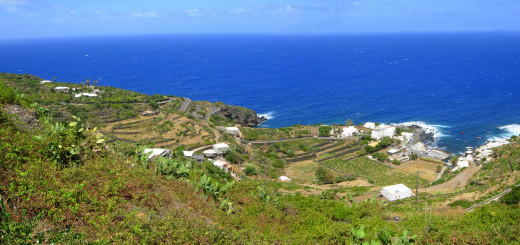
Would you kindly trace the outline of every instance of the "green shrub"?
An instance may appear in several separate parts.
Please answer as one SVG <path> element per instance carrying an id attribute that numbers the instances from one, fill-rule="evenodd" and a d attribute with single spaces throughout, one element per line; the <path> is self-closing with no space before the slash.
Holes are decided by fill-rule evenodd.
<path id="1" fill-rule="evenodd" d="M 500 200 L 502 203 L 511 204 L 518 204 L 520 201 L 520 187 L 518 186 L 516 186 L 512 188 L 512 191 L 504 195 Z"/>
<path id="2" fill-rule="evenodd" d="M 470 201 L 461 199 L 462 200 L 457 200 L 453 202 L 448 204 L 448 206 L 452 207 L 456 207 L 459 206 L 465 209 L 466 209 L 472 206 L 472 203 Z"/>
<path id="3" fill-rule="evenodd" d="M 256 175 L 257 174 L 256 171 L 255 167 L 251 166 L 247 166 L 244 170 L 245 174 L 248 176 Z"/>
<path id="4" fill-rule="evenodd" d="M 414 160 L 418 159 L 418 155 L 416 153 L 412 153 L 413 154 L 410 154 L 409 158 L 411 159 L 409 160 Z"/>
<path id="5" fill-rule="evenodd" d="M 331 126 L 319 126 L 319 136 L 322 137 L 326 137 L 330 136 L 330 132 L 332 128 Z"/>
<path id="6" fill-rule="evenodd" d="M 328 169 L 321 166 L 320 166 L 316 169 L 315 174 L 316 178 L 319 184 L 332 184 L 334 179 L 334 178 L 331 171 Z"/>

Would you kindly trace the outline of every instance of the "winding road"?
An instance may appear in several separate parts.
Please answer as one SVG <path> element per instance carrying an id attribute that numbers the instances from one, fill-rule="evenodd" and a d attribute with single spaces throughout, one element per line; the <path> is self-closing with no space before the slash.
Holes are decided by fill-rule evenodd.
<path id="1" fill-rule="evenodd" d="M 184 100 L 182 105 L 181 105 L 179 110 L 182 112 L 185 112 L 189 105 L 190 105 L 191 101 L 191 99 L 187 98 L 183 98 Z"/>

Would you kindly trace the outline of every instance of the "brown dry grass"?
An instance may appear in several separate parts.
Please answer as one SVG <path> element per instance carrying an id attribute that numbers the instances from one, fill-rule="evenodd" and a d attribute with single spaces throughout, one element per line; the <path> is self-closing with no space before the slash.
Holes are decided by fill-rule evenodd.
<path id="1" fill-rule="evenodd" d="M 170 115 L 159 121 L 158 119 L 159 115 L 150 117 L 140 116 L 137 118 L 130 119 L 108 124 L 101 130 L 110 136 L 137 142 L 151 140 L 152 142 L 164 139 L 171 139 L 168 141 L 154 144 L 157 146 L 173 146 L 180 144 L 189 145 L 193 145 L 198 143 L 202 144 L 206 140 L 210 140 L 214 138 L 214 135 L 206 131 L 203 127 L 201 122 L 198 122 L 185 117 L 181 117 L 174 115 Z M 167 122 L 172 122 L 173 127 L 164 132 L 164 128 L 159 127 Z M 125 128 L 119 129 L 116 126 L 119 125 L 125 126 Z M 189 130 L 181 125 L 188 125 Z M 186 135 L 182 134 L 183 131 Z"/>
<path id="2" fill-rule="evenodd" d="M 417 174 L 417 170 L 422 172 L 420 176 L 425 179 L 429 181 L 434 181 L 437 177 L 439 173 L 435 172 L 437 171 L 437 166 L 438 164 L 425 161 L 418 159 L 415 160 L 406 162 L 396 167 L 399 170 L 413 174 Z"/>

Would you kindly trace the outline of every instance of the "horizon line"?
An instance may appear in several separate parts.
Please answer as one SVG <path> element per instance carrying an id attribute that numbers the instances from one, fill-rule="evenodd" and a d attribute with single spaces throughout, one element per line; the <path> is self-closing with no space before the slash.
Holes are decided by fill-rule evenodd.
<path id="1" fill-rule="evenodd" d="M 27 40 L 47 40 L 52 39 L 85 38 L 119 37 L 155 36 L 202 36 L 206 35 L 227 36 L 361 36 L 365 35 L 369 36 L 374 35 L 411 35 L 416 34 L 420 35 L 429 34 L 520 34 L 520 30 L 469 30 L 465 31 L 377 31 L 355 32 L 189 32 L 167 33 L 139 33 L 117 34 L 96 34 L 74 35 L 57 35 L 45 36 L 23 37 L 14 37 L 0 38 L 0 41 Z"/>

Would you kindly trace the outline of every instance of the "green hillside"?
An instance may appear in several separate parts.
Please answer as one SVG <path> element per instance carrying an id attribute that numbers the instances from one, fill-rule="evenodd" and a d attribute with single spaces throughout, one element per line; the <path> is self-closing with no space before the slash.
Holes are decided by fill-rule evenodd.
<path id="1" fill-rule="evenodd" d="M 307 187 L 294 183 L 283 183 L 264 178 L 244 177 L 238 182 L 229 174 L 205 161 L 201 163 L 183 158 L 180 149 L 174 152 L 172 159 L 158 158 L 152 161 L 142 154 L 143 147 L 138 145 L 131 149 L 115 147 L 106 140 L 109 135 L 100 134 L 99 129 L 86 122 L 85 118 L 62 114 L 58 123 L 42 103 L 40 91 L 13 89 L 8 82 L 0 82 L 0 244 L 187 244 L 360 244 L 364 242 L 377 244 L 519 244 L 520 208 L 518 204 L 492 203 L 468 212 L 453 208 L 443 203 L 459 200 L 463 195 L 488 188 L 502 189 L 518 183 L 518 166 L 508 170 L 508 162 L 520 160 L 520 146 L 518 140 L 496 152 L 496 158 L 482 168 L 468 187 L 451 196 L 420 194 L 417 212 L 413 198 L 389 203 L 368 193 L 363 200 L 351 198 L 355 191 L 346 190 L 346 197 L 332 191 L 321 191 L 316 196 L 302 194 Z M 366 175 L 383 184 L 389 183 L 387 179 L 410 178 L 409 174 L 395 174 L 388 168 L 365 158 L 351 161 L 352 166 L 347 166 L 345 161 L 332 160 L 331 163 L 360 175 Z M 307 143 L 299 141 L 302 156 L 314 146 L 326 143 L 316 140 Z M 278 159 L 266 150 L 265 159 Z M 249 160 L 260 164 L 263 160 Z M 265 160 L 271 165 L 275 160 Z"/>

